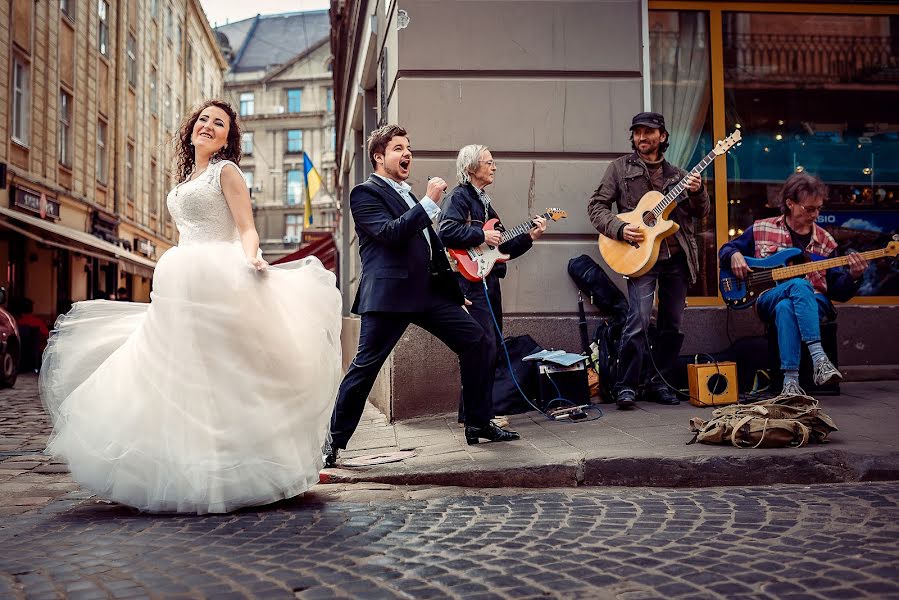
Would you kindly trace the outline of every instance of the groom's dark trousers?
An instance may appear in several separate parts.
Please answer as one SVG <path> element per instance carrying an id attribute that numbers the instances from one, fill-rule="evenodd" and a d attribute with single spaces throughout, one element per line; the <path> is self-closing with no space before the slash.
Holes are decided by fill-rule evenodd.
<path id="1" fill-rule="evenodd" d="M 350 204 L 356 227 L 362 264 L 362 276 L 352 312 L 362 315 L 359 348 L 340 386 L 331 424 L 332 448 L 345 448 L 360 420 L 366 401 L 381 367 L 409 325 L 415 324 L 432 333 L 459 356 L 466 425 L 482 427 L 487 425 L 493 413 L 489 383 L 496 354 L 496 343 L 492 332 L 487 332 L 462 308 L 464 298 L 426 211 L 419 203 L 410 209 L 402 197 L 388 184 L 378 177 L 374 176 L 351 191 Z M 426 374 L 432 356 L 422 355 L 415 369 Z"/>

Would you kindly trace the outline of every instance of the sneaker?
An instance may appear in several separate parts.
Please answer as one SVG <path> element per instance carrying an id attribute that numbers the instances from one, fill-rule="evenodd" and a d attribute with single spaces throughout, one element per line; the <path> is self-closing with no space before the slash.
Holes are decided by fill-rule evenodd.
<path id="1" fill-rule="evenodd" d="M 842 380 L 842 375 L 839 370 L 835 367 L 829 359 L 825 356 L 814 363 L 814 382 L 816 386 L 821 386 L 830 383 Z"/>
<path id="2" fill-rule="evenodd" d="M 792 381 L 785 382 L 780 396 L 807 396 L 806 392 L 801 388 L 797 382 Z"/>
<path id="3" fill-rule="evenodd" d="M 627 388 L 623 388 L 617 392 L 616 400 L 617 408 L 620 410 L 631 410 L 635 407 L 636 395 L 633 389 Z"/>

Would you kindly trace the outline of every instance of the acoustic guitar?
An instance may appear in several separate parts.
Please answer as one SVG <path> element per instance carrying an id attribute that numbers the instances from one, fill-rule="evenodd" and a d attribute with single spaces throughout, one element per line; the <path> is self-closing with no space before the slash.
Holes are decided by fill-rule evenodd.
<path id="1" fill-rule="evenodd" d="M 643 195 L 634 210 L 616 215 L 628 224 L 638 226 L 644 234 L 644 240 L 640 242 L 631 242 L 616 240 L 601 234 L 599 238 L 599 248 L 601 255 L 613 270 L 625 276 L 635 277 L 645 274 L 654 266 L 658 258 L 661 242 L 678 231 L 679 225 L 667 218 L 676 206 L 676 199 L 687 189 L 686 176 L 666 194 L 652 190 Z M 689 172 L 698 175 L 718 156 L 723 155 L 741 140 L 741 130 L 736 130 L 730 136 L 718 142 L 710 153 Z"/>
<path id="2" fill-rule="evenodd" d="M 446 249 L 452 267 L 470 281 L 477 282 L 488 275 L 496 263 L 509 261 L 509 255 L 502 253 L 497 246 L 490 246 L 485 242 L 479 246 L 466 249 Z M 500 245 L 523 233 L 530 231 L 535 225 L 532 219 L 511 229 L 502 231 Z M 548 208 L 546 212 L 540 216 L 550 221 L 555 221 L 567 217 L 567 212 L 557 208 Z M 483 231 L 494 230 L 499 222 L 499 219 L 490 219 L 483 225 Z"/>

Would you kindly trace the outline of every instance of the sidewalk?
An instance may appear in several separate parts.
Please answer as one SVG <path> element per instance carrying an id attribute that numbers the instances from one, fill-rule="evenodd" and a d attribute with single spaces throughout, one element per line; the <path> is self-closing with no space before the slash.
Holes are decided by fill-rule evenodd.
<path id="1" fill-rule="evenodd" d="M 322 483 L 370 482 L 485 487 L 545 487 L 590 485 L 684 487 L 786 483 L 797 484 L 899 479 L 899 381 L 842 383 L 842 396 L 821 396 L 818 401 L 839 427 L 826 444 L 814 444 L 798 449 L 739 449 L 731 446 L 685 445 L 693 437 L 688 425 L 691 417 L 709 418 L 713 409 L 686 404 L 670 408 L 640 401 L 634 411 L 618 411 L 614 404 L 599 405 L 605 415 L 593 422 L 550 421 L 538 412 L 510 416 L 510 428 L 521 433 L 521 441 L 467 445 L 454 413 L 390 424 L 372 405 L 367 406 L 363 419 L 348 448 L 339 455 L 338 467 L 322 472 Z M 363 468 L 341 468 L 341 461 L 355 457 L 393 452 L 413 449 L 417 454 L 406 461 Z"/>

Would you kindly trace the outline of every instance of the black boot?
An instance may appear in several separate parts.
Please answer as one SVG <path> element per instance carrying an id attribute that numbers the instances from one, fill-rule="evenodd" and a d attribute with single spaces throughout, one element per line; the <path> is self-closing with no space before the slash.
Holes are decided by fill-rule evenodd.
<path id="1" fill-rule="evenodd" d="M 520 439 L 520 435 L 516 432 L 500 428 L 492 423 L 489 423 L 481 427 L 465 426 L 465 437 L 468 445 L 478 444 L 481 438 L 494 442 L 505 441 L 511 441 Z"/>
<path id="2" fill-rule="evenodd" d="M 326 441 L 322 449 L 324 468 L 331 468 L 335 467 L 339 452 L 339 448 L 333 446 L 328 442 Z"/>

